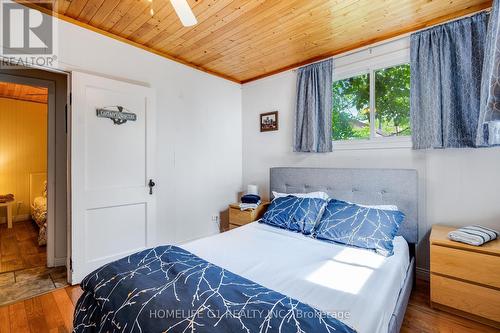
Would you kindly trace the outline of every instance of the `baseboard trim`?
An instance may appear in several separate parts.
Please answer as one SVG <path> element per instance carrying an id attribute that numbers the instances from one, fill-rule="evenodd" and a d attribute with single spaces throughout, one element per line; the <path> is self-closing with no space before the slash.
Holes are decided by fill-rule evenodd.
<path id="1" fill-rule="evenodd" d="M 427 269 L 419 267 L 417 267 L 416 270 L 416 276 L 417 278 L 425 281 L 429 281 L 430 279 L 430 271 Z"/>
<path id="2" fill-rule="evenodd" d="M 30 214 L 21 214 L 19 215 L 13 216 L 13 222 L 26 221 L 30 219 L 31 218 Z M 0 223 L 7 223 L 7 218 L 5 217 L 1 217 L 0 219 Z"/>

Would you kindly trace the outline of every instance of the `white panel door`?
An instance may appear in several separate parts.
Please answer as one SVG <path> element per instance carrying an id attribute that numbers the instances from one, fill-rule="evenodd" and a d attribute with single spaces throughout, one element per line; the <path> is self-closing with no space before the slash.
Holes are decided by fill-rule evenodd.
<path id="1" fill-rule="evenodd" d="M 150 179 L 154 181 L 154 138 L 155 114 L 154 95 L 152 89 L 132 84 L 73 71 L 72 76 L 71 162 L 71 205 L 72 227 L 71 233 L 72 263 L 71 283 L 77 284 L 89 273 L 102 265 L 155 244 L 155 188 L 149 186 Z M 122 124 L 115 124 L 113 120 L 97 116 L 97 109 L 118 110 L 117 106 L 122 107 L 122 112 L 135 113 L 137 117 L 135 121 L 129 120 Z"/>

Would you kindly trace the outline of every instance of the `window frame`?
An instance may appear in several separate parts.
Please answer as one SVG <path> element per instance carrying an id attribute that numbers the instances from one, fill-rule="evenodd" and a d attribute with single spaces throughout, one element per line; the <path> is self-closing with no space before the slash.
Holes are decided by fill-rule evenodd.
<path id="1" fill-rule="evenodd" d="M 332 84 L 336 81 L 341 80 L 360 75 L 369 74 L 370 90 L 369 106 L 370 112 L 370 139 L 332 140 L 334 150 L 371 149 L 408 148 L 412 147 L 411 135 L 404 136 L 384 137 L 376 137 L 375 134 L 375 89 L 375 71 L 410 63 L 409 48 L 404 49 L 374 56 L 371 49 L 367 50 L 369 54 L 366 59 L 351 62 L 347 61 L 339 67 L 334 68 Z"/>

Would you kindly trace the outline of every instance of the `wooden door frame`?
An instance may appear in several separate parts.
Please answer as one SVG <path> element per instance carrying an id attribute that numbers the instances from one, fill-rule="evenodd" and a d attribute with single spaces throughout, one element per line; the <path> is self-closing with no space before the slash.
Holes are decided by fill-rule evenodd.
<path id="1" fill-rule="evenodd" d="M 55 189 L 55 121 L 56 114 L 55 101 L 55 83 L 51 81 L 21 76 L 16 76 L 12 74 L 6 74 L 0 73 L 0 81 L 4 82 L 34 86 L 43 87 L 47 88 L 48 92 L 47 107 L 47 186 L 47 249 L 47 266 L 52 268 L 55 264 L 55 234 L 54 230 L 55 220 L 53 212 L 55 208 L 55 199 L 54 195 Z M 31 201 L 27 204 L 31 205 Z"/>
<path id="2" fill-rule="evenodd" d="M 70 73 L 58 69 L 35 66 L 31 66 L 20 69 L 18 65 L 15 71 L 8 68 L 4 70 L 0 69 L 0 79 L 6 82 L 40 86 L 48 88 L 48 101 L 47 106 L 48 110 L 47 133 L 47 174 L 48 196 L 47 201 L 48 211 L 52 210 L 54 213 L 47 216 L 47 267 L 66 265 L 67 269 L 68 283 L 71 275 L 71 214 L 70 209 L 71 205 L 70 148 L 70 128 L 69 124 L 71 110 L 70 105 L 71 78 Z M 66 101 L 66 138 L 65 142 L 66 148 L 66 155 L 64 158 L 66 165 L 66 217 L 66 225 L 67 231 L 65 239 L 66 245 L 66 257 L 64 261 L 59 260 L 63 258 L 56 258 L 55 230 L 55 191 L 56 167 L 57 163 L 56 158 L 56 153 L 57 149 L 56 142 L 56 113 L 61 111 L 61 107 L 56 103 L 56 99 L 60 104 L 61 100 Z M 61 88 L 56 87 L 56 81 L 60 82 L 53 77 L 53 73 L 65 75 L 65 84 L 66 96 L 61 95 L 63 92 Z M 51 77 L 45 80 L 35 71 L 41 71 L 50 73 Z M 9 61 L 2 57 L 4 63 Z"/>

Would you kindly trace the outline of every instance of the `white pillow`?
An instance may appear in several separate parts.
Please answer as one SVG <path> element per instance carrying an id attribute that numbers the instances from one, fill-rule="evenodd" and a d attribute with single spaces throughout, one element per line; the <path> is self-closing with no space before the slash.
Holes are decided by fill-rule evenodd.
<path id="1" fill-rule="evenodd" d="M 327 193 L 318 191 L 319 192 L 299 193 L 283 193 L 272 191 L 272 192 L 274 199 L 281 197 L 292 196 L 294 196 L 300 198 L 319 198 L 324 200 L 328 200 L 329 198 L 328 194 Z"/>
<path id="2" fill-rule="evenodd" d="M 355 204 L 361 207 L 367 208 L 384 210 L 393 211 L 397 211 L 399 210 L 397 206 L 393 205 L 366 205 L 355 203 L 351 203 L 353 204 Z M 350 203 L 352 202 L 348 202 Z"/>

